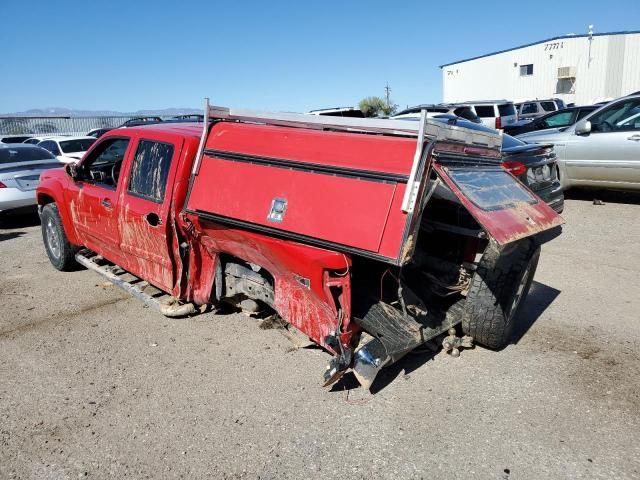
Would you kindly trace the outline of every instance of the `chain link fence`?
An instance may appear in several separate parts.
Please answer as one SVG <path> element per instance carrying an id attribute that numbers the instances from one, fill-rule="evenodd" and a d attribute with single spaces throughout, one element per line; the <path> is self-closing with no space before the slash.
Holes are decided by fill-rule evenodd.
<path id="1" fill-rule="evenodd" d="M 16 135 L 84 135 L 92 129 L 101 128 L 114 128 L 120 126 L 126 121 L 135 118 L 139 118 L 139 116 L 97 116 L 93 117 L 0 117 L 0 134 L 5 136 Z M 160 117 L 164 119 L 169 117 Z"/>

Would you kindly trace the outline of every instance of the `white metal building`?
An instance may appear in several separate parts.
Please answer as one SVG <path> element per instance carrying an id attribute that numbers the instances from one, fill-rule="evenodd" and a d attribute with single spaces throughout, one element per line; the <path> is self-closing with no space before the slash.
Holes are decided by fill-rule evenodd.
<path id="1" fill-rule="evenodd" d="M 452 102 L 504 98 L 515 101 L 550 98 L 562 98 L 566 103 L 587 104 L 619 97 L 640 90 L 640 31 L 620 32 L 561 36 L 440 66 L 443 80 L 443 102 Z"/>

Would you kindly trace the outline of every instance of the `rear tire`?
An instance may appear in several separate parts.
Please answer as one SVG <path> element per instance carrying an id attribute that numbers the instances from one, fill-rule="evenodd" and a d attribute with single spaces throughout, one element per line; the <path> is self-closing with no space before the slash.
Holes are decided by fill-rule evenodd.
<path id="1" fill-rule="evenodd" d="M 500 349 L 507 345 L 534 277 L 540 254 L 540 247 L 528 239 L 501 248 L 492 240 L 487 247 L 478 267 L 472 278 L 470 288 L 465 303 L 462 318 L 462 328 L 465 334 L 473 336 L 476 342 L 493 349 Z"/>
<path id="2" fill-rule="evenodd" d="M 57 269 L 61 271 L 68 271 L 76 269 L 78 265 L 75 259 L 75 255 L 78 249 L 69 242 L 63 227 L 62 221 L 56 204 L 52 203 L 47 205 L 42 209 L 41 216 L 41 225 L 43 240 L 46 252 L 52 265 Z"/>

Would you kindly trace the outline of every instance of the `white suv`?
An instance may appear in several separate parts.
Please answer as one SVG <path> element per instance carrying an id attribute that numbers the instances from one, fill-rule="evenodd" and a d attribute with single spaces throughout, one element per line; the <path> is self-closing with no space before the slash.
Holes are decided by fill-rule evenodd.
<path id="1" fill-rule="evenodd" d="M 517 121 L 517 113 L 513 102 L 506 100 L 490 100 L 488 101 L 475 101 L 458 103 L 457 106 L 467 106 L 472 108 L 475 113 L 481 120 L 483 124 L 491 128 L 500 129 Z"/>

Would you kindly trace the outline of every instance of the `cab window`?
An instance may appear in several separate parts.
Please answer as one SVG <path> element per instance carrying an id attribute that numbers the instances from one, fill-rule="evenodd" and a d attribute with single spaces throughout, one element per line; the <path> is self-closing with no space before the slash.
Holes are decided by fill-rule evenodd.
<path id="1" fill-rule="evenodd" d="M 544 124 L 549 127 L 558 127 L 567 126 L 571 124 L 573 113 L 572 111 L 568 111 L 552 115 L 548 117 L 544 120 Z"/>
<path id="2" fill-rule="evenodd" d="M 640 99 L 629 99 L 612 106 L 598 113 L 590 118 L 593 132 L 605 132 L 628 131 L 633 131 L 640 130 Z"/>
<path id="3" fill-rule="evenodd" d="M 170 165 L 174 149 L 173 145 L 167 143 L 145 140 L 140 140 L 132 165 L 129 181 L 128 192 L 133 195 L 141 197 L 159 203 L 163 203 Z"/>
<path id="4" fill-rule="evenodd" d="M 128 138 L 110 138 L 99 143 L 95 149 L 86 157 L 79 168 L 79 172 L 83 180 L 95 183 L 106 187 L 115 188 L 118 183 L 121 168 L 130 139 Z"/>

